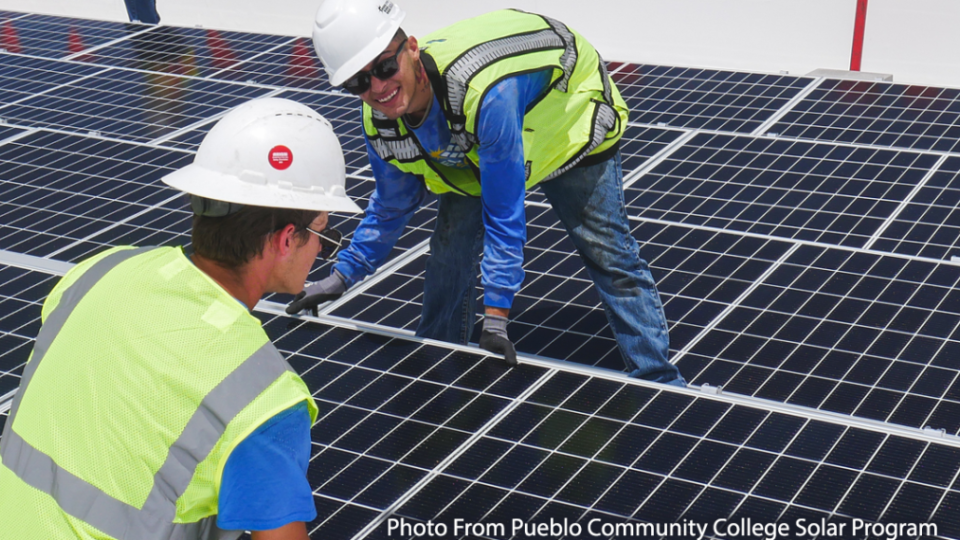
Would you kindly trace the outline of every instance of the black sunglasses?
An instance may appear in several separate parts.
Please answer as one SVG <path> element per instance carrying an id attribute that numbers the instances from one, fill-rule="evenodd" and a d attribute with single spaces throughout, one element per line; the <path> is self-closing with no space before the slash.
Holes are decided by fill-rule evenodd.
<path id="1" fill-rule="evenodd" d="M 371 70 L 359 72 L 344 82 L 340 87 L 350 93 L 356 95 L 362 94 L 370 88 L 371 82 L 371 77 L 375 77 L 381 81 L 386 80 L 395 75 L 399 69 L 399 55 L 403 50 L 407 41 L 403 41 L 393 56 L 384 59 L 374 65 Z"/>
<path id="2" fill-rule="evenodd" d="M 335 229 L 329 228 L 325 229 L 321 232 L 313 230 L 309 227 L 305 227 L 305 229 L 319 238 L 321 246 L 319 257 L 325 260 L 334 256 L 338 251 L 342 244 L 342 233 Z"/>

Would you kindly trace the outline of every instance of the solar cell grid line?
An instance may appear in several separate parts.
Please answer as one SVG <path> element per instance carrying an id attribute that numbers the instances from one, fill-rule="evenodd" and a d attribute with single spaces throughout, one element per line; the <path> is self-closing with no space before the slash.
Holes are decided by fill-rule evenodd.
<path id="1" fill-rule="evenodd" d="M 633 64 L 619 68 L 612 76 L 630 110 L 631 123 L 747 133 L 754 130 L 809 84 L 811 78 L 705 69 Z"/>
<path id="2" fill-rule="evenodd" d="M 677 362 L 680 369 L 692 383 L 722 386 L 727 391 L 918 428 L 929 426 L 955 435 L 960 429 L 960 379 L 954 358 L 958 349 L 957 334 L 960 323 L 954 298 L 960 270 L 953 265 L 886 256 L 803 246 Z"/>
<path id="3" fill-rule="evenodd" d="M 509 332 L 518 350 L 528 354 L 555 358 L 622 371 L 624 364 L 591 280 L 568 238 L 551 210 L 531 205 L 527 210 L 528 241 L 525 250 L 525 281 L 514 301 Z M 671 349 L 678 352 L 785 253 L 792 245 L 775 239 L 745 238 L 736 234 L 649 223 L 632 223 L 634 236 L 641 242 L 641 255 L 649 262 L 662 299 L 670 328 Z M 351 297 L 324 310 L 331 315 L 413 331 L 419 322 L 426 255 L 422 255 Z"/>
<path id="4" fill-rule="evenodd" d="M 672 362 L 677 363 L 706 336 L 710 334 L 722 320 L 723 320 L 739 306 L 775 271 L 799 249 L 800 244 L 794 244 L 781 255 L 779 259 L 767 267 L 763 274 L 759 275 L 753 283 L 744 290 L 732 301 L 715 317 L 700 329 L 696 336 L 687 341 L 673 358 Z"/>
<path id="5" fill-rule="evenodd" d="M 956 481 L 960 452 L 954 440 L 946 444 L 808 416 L 801 411 L 768 410 L 759 403 L 725 402 L 724 397 L 691 396 L 666 388 L 659 390 L 628 385 L 603 392 L 589 405 L 576 401 L 577 374 L 557 372 L 540 388 L 392 515 L 416 523 L 448 523 L 457 517 L 471 523 L 507 523 L 514 517 L 528 523 L 545 522 L 551 517 L 583 523 L 595 517 L 611 523 L 626 521 L 654 523 L 708 522 L 721 517 L 736 520 L 747 517 L 765 523 L 826 520 L 848 525 L 853 518 L 871 522 L 938 521 L 941 527 L 940 537 L 956 538 L 960 531 L 949 504 L 958 496 Z M 365 538 L 387 538 L 385 526 Z M 921 501 L 907 500 L 916 492 L 926 495 Z M 509 534 L 480 535 L 484 538 L 513 537 Z M 504 471 L 502 463 L 521 464 Z M 598 420 L 609 427 L 598 428 Z M 571 467 L 557 466 L 561 460 Z"/>
<path id="6" fill-rule="evenodd" d="M 148 32 L 135 35 L 112 46 L 93 51 L 86 60 L 96 64 L 151 71 L 169 75 L 186 75 L 207 77 L 274 48 L 290 40 L 289 36 L 283 36 L 169 26 L 155 26 Z"/>
<path id="7" fill-rule="evenodd" d="M 831 243 L 843 246 L 862 247 L 940 158 L 935 155 L 768 138 L 755 138 L 717 134 L 700 134 L 626 189 L 625 196 L 628 213 L 633 216 L 779 236 L 790 239 Z"/>
<path id="8" fill-rule="evenodd" d="M 538 430 L 547 431 L 546 427 L 557 423 L 551 419 L 556 412 L 548 416 L 544 415 L 539 418 L 539 422 L 533 429 Z M 506 461 L 507 454 L 503 453 L 500 457 L 495 457 L 491 458 L 492 463 L 487 464 L 486 472 L 501 465 Z M 572 436 L 572 432 L 568 430 L 564 430 L 553 438 L 559 440 L 558 447 L 563 445 Z M 441 509 L 437 514 L 442 516 L 452 506 L 458 503 L 459 496 L 449 500 Z M 582 391 L 584 386 L 588 386 L 585 379 L 579 387 L 572 385 L 569 389 L 571 393 Z M 601 406 L 605 405 L 614 397 L 614 393 L 611 393 L 599 399 Z M 516 481 L 516 485 L 522 484 L 534 471 L 530 471 Z M 594 414 L 589 414 L 578 420 L 579 425 L 594 418 Z M 520 440 L 516 441 L 510 441 L 514 448 L 520 444 Z M 477 520 L 482 522 L 489 514 L 489 511 Z M 616 387 L 617 383 L 608 382 L 609 386 Z M 516 488 L 509 489 L 512 494 Z M 618 432 L 613 435 L 615 436 L 620 433 Z M 576 476 L 576 471 L 572 476 Z M 598 446 L 597 451 L 600 451 Z"/>
<path id="9" fill-rule="evenodd" d="M 149 27 L 145 25 L 55 16 L 51 15 L 27 14 L 15 19 L 7 19 L 2 22 L 2 35 L 0 45 L 6 52 L 25 54 L 40 57 L 62 59 L 101 45 L 135 34 Z"/>
<path id="10" fill-rule="evenodd" d="M 0 21 L 12 20 L 19 19 L 25 17 L 29 15 L 28 13 L 4 10 L 0 10 Z"/>
<path id="11" fill-rule="evenodd" d="M 889 226 L 880 233 L 871 246 L 873 249 L 940 260 L 949 260 L 960 253 L 957 249 L 960 236 L 960 215 L 957 211 L 957 200 L 960 193 L 960 158 L 947 158 L 913 198 L 908 201 L 902 212 L 895 216 Z"/>
<path id="12" fill-rule="evenodd" d="M 332 92 L 338 91 L 330 85 L 326 74 L 313 49 L 311 39 L 304 37 L 299 37 L 282 44 L 253 58 L 212 74 L 211 77 L 227 80 L 248 82 L 279 87 Z"/>
<path id="13" fill-rule="evenodd" d="M 48 257 L 65 259 L 72 262 L 78 262 L 106 248 L 125 245 L 158 246 L 164 245 L 186 246 L 190 244 L 190 227 L 192 214 L 181 209 L 186 198 L 183 193 L 172 190 L 169 196 L 166 200 L 113 223 L 50 253 Z"/>
<path id="14" fill-rule="evenodd" d="M 103 67 L 2 53 L 0 53 L 0 107 L 26 99 L 83 78 L 106 71 Z"/>
<path id="15" fill-rule="evenodd" d="M 933 166 L 913 188 L 909 194 L 904 199 L 871 237 L 864 246 L 866 250 L 871 250 L 879 239 L 892 224 L 896 221 L 902 213 L 911 203 L 927 184 L 930 179 L 940 170 L 940 168 L 948 159 L 946 155 L 942 155 Z"/>
<path id="16" fill-rule="evenodd" d="M 0 192 L 4 193 L 0 207 L 0 249 L 8 249 L 34 255 L 47 255 L 169 198 L 174 192 L 159 181 L 163 175 L 186 164 L 189 155 L 182 152 L 164 150 L 94 138 L 45 132 L 37 132 L 0 146 L 0 162 L 4 171 L 0 175 Z"/>
<path id="17" fill-rule="evenodd" d="M 454 351 L 444 347 L 379 336 L 261 313 L 267 333 L 308 384 L 322 410 L 313 430 L 314 448 L 309 475 L 317 500 L 319 518 L 309 525 L 314 537 L 349 538 L 405 492 L 486 423 L 510 405 L 511 400 L 536 384 L 547 370 L 535 365 L 513 370 L 479 352 Z"/>
<path id="18" fill-rule="evenodd" d="M 3 117 L 9 122 L 27 126 L 47 127 L 83 133 L 91 132 L 138 142 L 147 142 L 223 112 L 250 99 L 268 94 L 269 89 L 177 76 L 160 76 L 152 73 L 113 69 L 101 74 L 96 74 L 6 107 L 2 111 Z"/>
<path id="19" fill-rule="evenodd" d="M 13 126 L 9 126 L 0 124 L 0 145 L 1 145 L 21 137 L 31 132 L 32 130 L 25 128 L 21 128 Z"/>
<path id="20" fill-rule="evenodd" d="M 947 88 L 874 82 L 827 79 L 818 88 L 773 126 L 771 130 L 785 136 L 911 149 L 956 152 L 960 143 L 960 128 L 957 124 L 960 117 L 960 90 Z"/>
<path id="21" fill-rule="evenodd" d="M 760 136 L 770 133 L 770 128 L 783 118 L 788 113 L 793 110 L 798 103 L 809 96 L 812 92 L 816 90 L 825 79 L 822 77 L 811 78 L 805 88 L 794 96 L 787 102 L 775 113 L 751 132 L 751 135 Z"/>

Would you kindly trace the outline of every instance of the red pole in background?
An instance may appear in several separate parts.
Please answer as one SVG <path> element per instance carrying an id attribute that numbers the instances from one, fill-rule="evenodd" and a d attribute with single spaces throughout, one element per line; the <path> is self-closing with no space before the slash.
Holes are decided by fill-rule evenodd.
<path id="1" fill-rule="evenodd" d="M 854 31 L 850 70 L 853 71 L 860 71 L 864 37 L 865 24 L 867 8 L 867 0 L 857 0 L 857 7 Z"/>

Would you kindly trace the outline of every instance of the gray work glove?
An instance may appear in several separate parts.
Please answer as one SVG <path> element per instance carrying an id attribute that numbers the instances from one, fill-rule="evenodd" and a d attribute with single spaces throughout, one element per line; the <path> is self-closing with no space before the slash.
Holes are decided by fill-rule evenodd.
<path id="1" fill-rule="evenodd" d="M 502 355 L 506 363 L 512 367 L 517 365 L 517 360 L 515 348 L 513 344 L 509 339 L 507 332 L 507 326 L 508 318 L 496 315 L 485 315 L 479 345 L 481 348 L 493 353 Z"/>
<path id="2" fill-rule="evenodd" d="M 286 314 L 296 314 L 306 309 L 310 309 L 315 317 L 318 313 L 317 306 L 322 303 L 339 298 L 347 289 L 344 278 L 334 269 L 330 276 L 319 281 L 307 285 L 303 291 L 302 290 L 286 308 Z"/>

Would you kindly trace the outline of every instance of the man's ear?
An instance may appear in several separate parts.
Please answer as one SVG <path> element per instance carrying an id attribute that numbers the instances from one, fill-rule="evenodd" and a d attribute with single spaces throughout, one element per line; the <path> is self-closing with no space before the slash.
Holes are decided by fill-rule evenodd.
<path id="1" fill-rule="evenodd" d="M 296 232 L 296 228 L 293 224 L 289 224 L 272 235 L 271 241 L 275 250 L 279 255 L 286 256 L 290 254 L 299 244 Z"/>
<path id="2" fill-rule="evenodd" d="M 420 52 L 420 48 L 419 48 L 417 39 L 413 36 L 409 36 L 408 40 L 407 47 L 413 55 L 413 60 L 419 60 Z"/>

